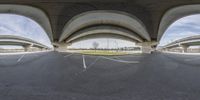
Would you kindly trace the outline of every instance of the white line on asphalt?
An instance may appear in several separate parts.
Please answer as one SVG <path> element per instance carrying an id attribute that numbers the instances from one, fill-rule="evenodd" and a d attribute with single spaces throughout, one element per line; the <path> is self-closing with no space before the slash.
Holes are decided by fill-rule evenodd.
<path id="1" fill-rule="evenodd" d="M 199 56 L 198 58 L 185 59 L 184 61 L 195 61 L 200 60 Z"/>
<path id="2" fill-rule="evenodd" d="M 86 56 L 82 55 L 83 61 L 83 68 L 86 69 L 87 67 L 85 61 L 85 57 Z"/>
<path id="3" fill-rule="evenodd" d="M 100 57 L 98 56 L 88 67 L 88 68 L 92 66 L 98 61 Z"/>
<path id="4" fill-rule="evenodd" d="M 174 54 L 187 55 L 200 55 L 200 53 L 185 53 L 173 52 L 161 52 L 164 53 Z"/>
<path id="5" fill-rule="evenodd" d="M 95 64 L 100 58 L 99 56 L 93 61 L 95 62 L 93 62 L 88 66 L 86 66 L 86 64 L 83 63 L 83 67 L 85 65 L 85 69 L 80 72 L 74 74 L 77 75 L 78 75 L 86 71 Z M 85 59 L 84 55 L 82 55 L 84 58 Z M 85 62 L 85 61 L 84 60 L 84 62 Z M 87 70 L 86 69 L 87 67 Z"/>
<path id="6" fill-rule="evenodd" d="M 25 55 L 24 53 L 17 61 L 18 62 L 22 61 L 21 60 Z"/>
<path id="7" fill-rule="evenodd" d="M 143 55 L 141 54 L 139 55 L 124 55 L 120 56 L 122 55 L 114 56 L 115 57 L 125 58 L 130 57 L 143 57 Z"/>
<path id="8" fill-rule="evenodd" d="M 74 53 L 66 55 L 63 57 L 67 57 L 65 58 L 72 56 Z"/>
<path id="9" fill-rule="evenodd" d="M 139 61 L 130 61 L 120 60 L 109 58 L 104 56 L 100 56 L 103 58 L 114 61 L 124 63 L 139 63 Z"/>

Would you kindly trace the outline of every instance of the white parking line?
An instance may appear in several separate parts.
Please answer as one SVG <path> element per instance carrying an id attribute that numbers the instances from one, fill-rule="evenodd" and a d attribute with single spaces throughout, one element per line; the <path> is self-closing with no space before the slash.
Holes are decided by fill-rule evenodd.
<path id="1" fill-rule="evenodd" d="M 25 55 L 24 53 L 17 61 L 18 62 L 22 61 L 21 60 Z"/>
<path id="2" fill-rule="evenodd" d="M 174 54 L 187 55 L 200 55 L 200 53 L 185 53 L 173 52 L 161 52 L 163 53 L 170 54 Z"/>
<path id="3" fill-rule="evenodd" d="M 200 60 L 200 57 L 196 58 L 186 59 L 183 61 L 195 61 Z"/>
<path id="4" fill-rule="evenodd" d="M 87 67 L 85 61 L 85 57 L 86 56 L 82 55 L 83 61 L 83 68 L 86 69 Z"/>
<path id="5" fill-rule="evenodd" d="M 75 75 L 78 75 L 84 72 L 85 72 L 96 63 L 100 58 L 101 57 L 97 57 L 89 66 L 86 66 L 85 60 L 85 56 L 83 55 L 82 54 L 83 60 L 83 64 L 84 70 L 80 71 L 82 72 L 75 73 Z M 87 67 L 87 70 L 86 69 Z"/>
<path id="6" fill-rule="evenodd" d="M 121 55 L 117 56 L 113 56 L 115 57 L 124 58 L 131 57 L 135 57 L 133 58 L 138 57 L 143 57 L 143 55 L 141 54 L 139 55 L 125 55 L 119 56 Z"/>
<path id="7" fill-rule="evenodd" d="M 92 66 L 98 61 L 100 57 L 98 56 L 88 67 L 88 68 Z"/>
<path id="8" fill-rule="evenodd" d="M 66 58 L 72 56 L 74 53 L 70 54 L 63 56 Z"/>
<path id="9" fill-rule="evenodd" d="M 139 63 L 139 61 L 131 61 L 119 60 L 110 58 L 103 56 L 100 57 L 113 61 L 124 63 Z"/>

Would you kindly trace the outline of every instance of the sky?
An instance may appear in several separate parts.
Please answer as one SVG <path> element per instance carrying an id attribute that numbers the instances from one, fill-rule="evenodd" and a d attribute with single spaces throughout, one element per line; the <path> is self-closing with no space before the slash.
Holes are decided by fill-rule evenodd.
<path id="1" fill-rule="evenodd" d="M 46 45 L 50 47 L 52 47 L 51 43 L 46 33 L 40 25 L 31 19 L 23 16 L 12 14 L 0 14 L 0 35 L 12 35 L 21 36 L 27 38 L 29 38 L 36 41 Z"/>
<path id="2" fill-rule="evenodd" d="M 200 14 L 195 14 L 197 15 L 192 15 L 184 17 L 176 21 L 171 25 L 168 28 L 165 32 L 161 40 L 159 45 L 162 46 L 167 44 L 173 41 L 183 38 L 196 35 L 200 35 Z"/>
<path id="3" fill-rule="evenodd" d="M 29 18 L 23 16 L 12 14 L 0 14 L 0 35 L 14 35 L 21 36 L 32 39 L 46 45 L 50 47 L 52 47 L 51 43 L 47 35 L 42 27 L 36 22 Z M 165 32 L 160 42 L 159 46 L 165 45 L 169 43 L 178 39 L 190 36 L 196 35 L 200 35 L 200 14 L 196 14 L 198 15 L 193 15 L 185 17 L 182 18 L 178 20 L 171 25 L 169 27 Z M 69 47 L 72 48 L 93 48 L 92 43 L 95 42 L 99 43 L 99 48 L 107 48 L 107 47 L 111 48 L 126 47 L 135 46 L 135 43 L 128 41 L 118 39 L 106 38 L 100 38 L 98 39 L 94 39 L 86 40 L 79 42 L 74 43 Z"/>

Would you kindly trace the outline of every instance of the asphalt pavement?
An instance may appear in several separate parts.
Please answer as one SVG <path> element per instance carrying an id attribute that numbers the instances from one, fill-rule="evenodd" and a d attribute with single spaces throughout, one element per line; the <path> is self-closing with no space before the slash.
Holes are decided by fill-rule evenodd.
<path id="1" fill-rule="evenodd" d="M 186 55 L 162 53 L 144 54 L 117 56 L 96 56 L 68 53 L 48 52 L 41 53 L 24 54 L 14 55 L 0 55 L 0 100 L 200 100 L 200 55 Z"/>

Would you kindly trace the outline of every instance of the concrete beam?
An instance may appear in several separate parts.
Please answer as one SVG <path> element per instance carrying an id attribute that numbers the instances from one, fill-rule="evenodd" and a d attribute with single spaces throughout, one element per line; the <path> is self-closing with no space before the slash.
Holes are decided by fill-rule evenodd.
<path id="1" fill-rule="evenodd" d="M 111 34 L 110 35 L 114 34 L 124 36 L 134 40 L 135 41 L 139 42 L 143 42 L 143 40 L 138 36 L 137 35 L 137 34 L 128 30 L 115 26 L 107 26 L 103 25 L 105 26 L 98 26 L 87 28 L 76 33 L 75 33 L 66 40 L 67 43 L 71 42 L 80 38 L 81 38 L 91 35 L 97 35 L 98 37 L 98 34 L 109 34 L 107 35 Z"/>
<path id="2" fill-rule="evenodd" d="M 131 30 L 136 33 L 143 38 L 148 41 L 152 40 L 151 39 L 148 32 L 147 31 L 145 25 L 136 17 L 127 13 L 118 11 L 110 11 L 102 10 L 98 10 L 96 11 L 91 11 L 83 13 L 74 17 L 66 24 L 60 37 L 59 42 L 61 42 L 63 41 L 75 32 L 87 27 L 97 25 L 111 25 L 120 26 L 128 29 Z"/>
<path id="3" fill-rule="evenodd" d="M 136 41 L 130 38 L 120 35 L 112 34 L 102 33 L 100 34 L 95 34 L 89 35 L 82 37 L 70 42 L 70 43 L 74 43 L 86 40 L 93 39 L 106 38 L 110 38 L 123 40 L 131 42 L 139 42 L 137 41 Z"/>
<path id="4" fill-rule="evenodd" d="M 43 44 L 29 38 L 21 37 L 21 36 L 7 35 L 0 35 L 0 44 L 7 45 L 5 44 L 12 45 L 21 45 L 19 46 L 24 45 L 29 45 L 30 44 L 35 47 L 41 48 L 45 47 L 43 48 L 49 48 L 49 47 Z"/>

